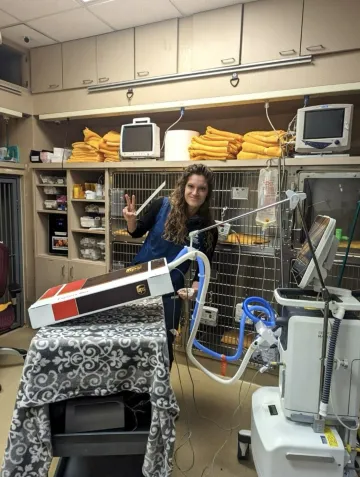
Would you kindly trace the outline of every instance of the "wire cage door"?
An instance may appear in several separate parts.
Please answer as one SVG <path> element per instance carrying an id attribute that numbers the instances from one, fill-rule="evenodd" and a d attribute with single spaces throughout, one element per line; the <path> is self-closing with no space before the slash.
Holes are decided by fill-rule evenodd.
<path id="1" fill-rule="evenodd" d="M 18 283 L 23 289 L 22 269 L 21 224 L 20 197 L 20 178 L 4 175 L 0 175 L 0 241 L 4 243 L 8 248 L 10 253 L 10 260 L 8 282 Z M 23 292 L 18 296 L 16 310 L 16 319 L 12 329 L 23 325 L 23 318 L 24 314 L 23 303 Z M 11 300 L 7 292 L 5 296 L 0 299 L 2 304 Z"/>

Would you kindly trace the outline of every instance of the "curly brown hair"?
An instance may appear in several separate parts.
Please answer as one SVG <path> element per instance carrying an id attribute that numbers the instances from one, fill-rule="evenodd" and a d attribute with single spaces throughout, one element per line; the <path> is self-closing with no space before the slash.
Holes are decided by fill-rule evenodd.
<path id="1" fill-rule="evenodd" d="M 198 210 L 197 214 L 204 219 L 204 226 L 210 225 L 212 222 L 212 218 L 210 208 L 210 204 L 213 188 L 213 173 L 209 168 L 202 164 L 193 164 L 185 169 L 181 177 L 179 178 L 175 188 L 170 197 L 171 209 L 165 224 L 164 238 L 173 242 L 181 245 L 185 244 L 188 233 L 186 223 L 188 219 L 187 210 L 187 204 L 185 200 L 185 188 L 189 178 L 193 175 L 200 175 L 204 177 L 207 183 L 208 189 L 208 193 L 204 202 Z M 207 234 L 206 241 L 208 247 L 210 245 L 212 234 Z"/>

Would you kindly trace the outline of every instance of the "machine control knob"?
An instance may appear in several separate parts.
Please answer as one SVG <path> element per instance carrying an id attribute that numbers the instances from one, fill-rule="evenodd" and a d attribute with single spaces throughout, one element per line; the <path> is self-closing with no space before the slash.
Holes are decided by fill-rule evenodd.
<path id="1" fill-rule="evenodd" d="M 339 140 L 335 140 L 335 145 L 340 145 L 340 141 Z"/>

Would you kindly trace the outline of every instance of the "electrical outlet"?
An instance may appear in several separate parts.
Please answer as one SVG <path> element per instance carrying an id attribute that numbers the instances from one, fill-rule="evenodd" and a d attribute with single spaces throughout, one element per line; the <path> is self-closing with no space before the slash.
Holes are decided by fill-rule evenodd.
<path id="1" fill-rule="evenodd" d="M 202 324 L 215 327 L 217 326 L 218 313 L 218 309 L 213 307 L 205 306 L 204 306 L 202 311 L 201 322 Z"/>
<path id="2" fill-rule="evenodd" d="M 243 303 L 241 302 L 236 305 L 234 321 L 235 320 L 236 323 L 239 323 L 243 314 Z M 246 318 L 246 324 L 251 325 L 253 324 L 252 320 L 251 320 L 248 318 Z"/>
<path id="3" fill-rule="evenodd" d="M 248 200 L 249 192 L 249 188 L 247 187 L 232 187 L 231 192 L 231 197 L 232 199 L 243 200 Z"/>

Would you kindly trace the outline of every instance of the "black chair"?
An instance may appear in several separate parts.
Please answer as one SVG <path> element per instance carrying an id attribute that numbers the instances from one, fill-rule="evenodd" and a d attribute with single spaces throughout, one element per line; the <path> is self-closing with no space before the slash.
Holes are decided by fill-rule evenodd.
<path id="1" fill-rule="evenodd" d="M 0 308 L 0 334 L 10 330 L 16 318 L 16 297 L 21 291 L 20 285 L 13 283 L 8 284 L 9 268 L 10 257 L 8 248 L 4 243 L 0 242 L 0 301 L 1 299 Z M 23 349 L 16 348 L 0 347 L 0 355 L 15 355 L 20 356 L 25 359 L 27 351 Z M 10 297 L 10 301 L 6 303 L 7 292 Z"/>

